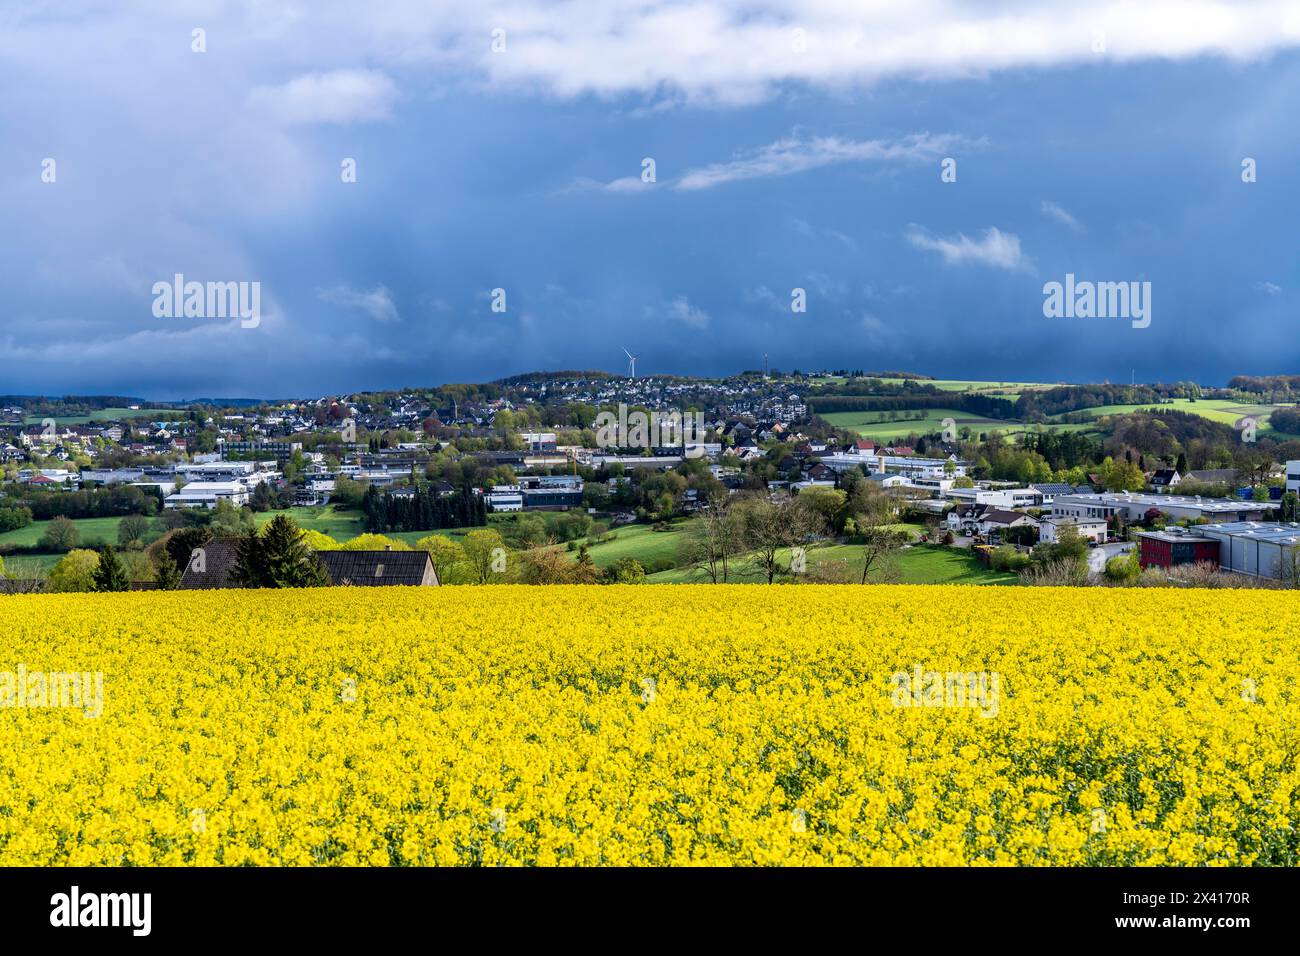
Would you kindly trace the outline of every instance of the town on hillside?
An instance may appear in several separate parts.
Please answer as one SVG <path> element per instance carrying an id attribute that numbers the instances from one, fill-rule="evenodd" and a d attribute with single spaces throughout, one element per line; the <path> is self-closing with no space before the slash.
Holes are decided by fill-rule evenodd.
<path id="1" fill-rule="evenodd" d="M 1295 586 L 1300 583 L 1300 376 L 1236 377 L 1223 386 L 954 382 L 896 370 L 747 371 L 724 379 L 634 374 L 591 372 L 534 373 L 491 382 L 271 401 L 224 399 L 156 403 L 122 396 L 0 397 L 0 586 L 4 591 L 476 583 L 870 582 Z M 286 549 L 276 566 L 304 566 L 301 575 L 280 580 L 255 569 L 270 547 Z"/>

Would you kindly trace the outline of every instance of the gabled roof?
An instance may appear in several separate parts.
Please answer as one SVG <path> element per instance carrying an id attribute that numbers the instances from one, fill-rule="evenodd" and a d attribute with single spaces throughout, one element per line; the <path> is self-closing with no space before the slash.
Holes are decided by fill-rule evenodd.
<path id="1" fill-rule="evenodd" d="M 1236 469 L 1227 468 L 1223 469 L 1193 470 L 1188 472 L 1186 477 L 1202 482 L 1218 484 L 1235 482 L 1237 474 Z"/>
<path id="2" fill-rule="evenodd" d="M 229 575 L 237 560 L 237 537 L 218 537 L 212 539 L 192 552 L 190 559 L 183 571 L 179 585 L 179 589 L 207 589 L 233 587 L 233 583 L 229 582 Z M 202 551 L 201 561 L 197 556 L 197 551 Z"/>
<path id="3" fill-rule="evenodd" d="M 990 522 L 1000 524 L 1011 524 L 1021 519 L 1024 519 L 1032 523 L 1037 523 L 1031 516 L 1021 512 L 1009 511 L 994 508 L 989 510 L 981 516 L 979 520 L 986 522 Z"/>
<path id="4" fill-rule="evenodd" d="M 408 585 L 415 586 L 438 583 L 429 555 L 426 551 L 354 551 L 336 550 L 319 552 L 317 555 L 329 575 L 333 585 L 372 586 Z"/>

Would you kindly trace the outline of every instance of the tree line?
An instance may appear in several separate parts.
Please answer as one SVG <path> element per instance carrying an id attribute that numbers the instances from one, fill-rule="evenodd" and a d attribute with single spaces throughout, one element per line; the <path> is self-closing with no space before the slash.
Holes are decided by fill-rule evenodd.
<path id="1" fill-rule="evenodd" d="M 369 486 L 361 498 L 360 507 L 365 519 L 365 530 L 376 533 L 403 532 L 465 527 L 478 527 L 487 524 L 487 507 L 485 498 L 474 493 L 471 485 L 465 484 L 451 494 L 439 494 L 431 485 L 421 484 L 409 495 L 397 495 Z"/>

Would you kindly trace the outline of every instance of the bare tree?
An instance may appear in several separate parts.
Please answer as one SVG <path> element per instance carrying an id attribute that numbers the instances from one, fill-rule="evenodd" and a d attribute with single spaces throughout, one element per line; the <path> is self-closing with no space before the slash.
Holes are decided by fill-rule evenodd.
<path id="1" fill-rule="evenodd" d="M 890 495 L 880 492 L 869 492 L 858 496 L 857 501 L 859 509 L 855 518 L 856 529 L 863 547 L 863 567 L 861 583 L 866 584 L 874 573 L 876 582 L 885 583 L 897 580 L 899 576 L 896 560 L 897 553 L 909 537 L 906 533 L 893 528 L 895 517 L 895 501 Z"/>
<path id="2" fill-rule="evenodd" d="M 688 527 L 679 550 L 679 563 L 684 566 L 703 569 L 713 583 L 727 582 L 732 558 L 742 550 L 742 538 L 738 513 L 733 510 L 727 496 L 723 494 L 711 497 L 708 504 Z"/>
<path id="3" fill-rule="evenodd" d="M 746 546 L 750 552 L 750 560 L 761 572 L 770 584 L 782 569 L 779 559 L 779 551 L 812 543 L 825 534 L 825 520 L 818 512 L 796 497 L 784 497 L 774 501 L 761 497 L 754 497 L 742 502 L 740 516 Z"/>
<path id="4" fill-rule="evenodd" d="M 4 580 L 2 593 L 16 594 L 39 593 L 45 589 L 49 571 L 39 562 L 31 559 L 12 558 L 4 566 L 4 573 L 0 575 Z"/>
<path id="5" fill-rule="evenodd" d="M 1300 588 L 1300 545 L 1282 549 L 1278 567 L 1278 578 L 1286 588 Z"/>

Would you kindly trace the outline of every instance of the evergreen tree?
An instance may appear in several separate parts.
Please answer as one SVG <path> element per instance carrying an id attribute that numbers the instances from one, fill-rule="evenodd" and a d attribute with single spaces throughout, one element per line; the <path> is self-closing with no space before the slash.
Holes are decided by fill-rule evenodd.
<path id="1" fill-rule="evenodd" d="M 112 546 L 106 545 L 99 551 L 99 562 L 92 576 L 94 590 L 103 592 L 116 591 L 130 591 L 130 582 L 125 568 L 118 558 Z"/>
<path id="2" fill-rule="evenodd" d="M 302 541 L 300 530 L 288 516 L 280 515 L 267 524 L 262 533 L 249 532 L 243 536 L 237 546 L 236 562 L 230 573 L 231 579 L 236 583 L 246 587 L 275 588 L 327 586 L 330 582 L 327 574 L 312 552 Z"/>
<path id="3" fill-rule="evenodd" d="M 195 549 L 203 547 L 213 536 L 212 532 L 207 528 L 202 527 L 178 529 L 166 539 L 165 549 L 171 560 L 180 573 L 189 566 Z"/>
<path id="4" fill-rule="evenodd" d="M 176 564 L 168 550 L 163 550 L 159 555 L 155 565 L 156 580 L 160 589 L 169 590 L 175 589 L 179 586 L 181 574 Z"/>
<path id="5" fill-rule="evenodd" d="M 274 504 L 273 495 L 269 483 L 265 482 L 259 482 L 255 488 L 251 496 L 249 506 L 252 511 L 257 512 L 264 512 L 270 510 Z"/>

